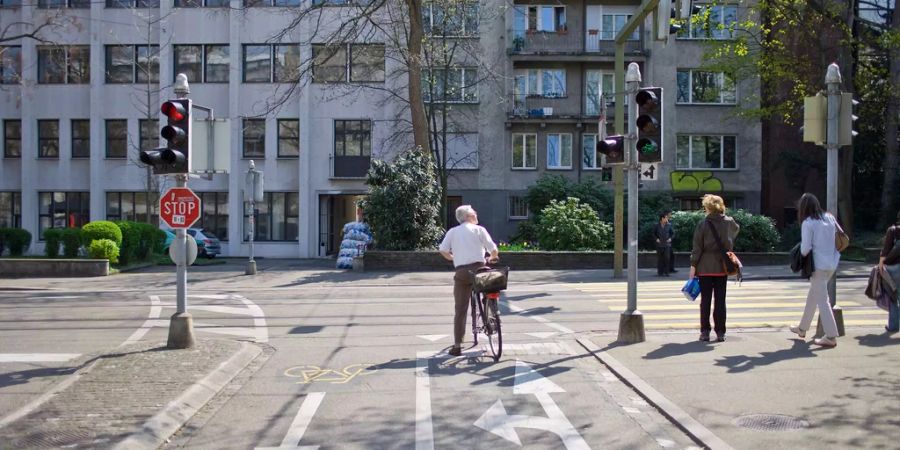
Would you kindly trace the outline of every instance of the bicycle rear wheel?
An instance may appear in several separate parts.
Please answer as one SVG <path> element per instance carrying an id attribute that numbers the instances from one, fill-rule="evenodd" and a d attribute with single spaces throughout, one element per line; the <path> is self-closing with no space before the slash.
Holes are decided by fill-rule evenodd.
<path id="1" fill-rule="evenodd" d="M 484 301 L 487 306 L 483 312 L 483 317 L 485 325 L 485 334 L 487 334 L 489 346 L 495 362 L 500 359 L 502 352 L 502 336 L 500 318 L 498 307 L 498 300 L 485 298 Z"/>

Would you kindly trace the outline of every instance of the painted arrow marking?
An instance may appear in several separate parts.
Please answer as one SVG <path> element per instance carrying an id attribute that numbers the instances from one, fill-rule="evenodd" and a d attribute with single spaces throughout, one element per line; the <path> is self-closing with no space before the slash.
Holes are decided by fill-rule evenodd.
<path id="1" fill-rule="evenodd" d="M 417 335 L 417 337 L 427 340 L 431 342 L 435 342 L 444 338 L 448 337 L 450 335 Z"/>
<path id="2" fill-rule="evenodd" d="M 509 415 L 499 399 L 473 424 L 483 429 L 518 445 L 522 444 L 515 430 L 516 427 L 538 429 L 548 431 L 558 435 L 562 440 L 565 447 L 570 450 L 587 450 L 591 449 L 550 396 L 551 393 L 566 392 L 561 387 L 541 375 L 529 365 L 521 361 L 516 361 L 514 394 L 530 394 L 536 397 L 546 413 L 547 417 Z"/>
<path id="3" fill-rule="evenodd" d="M 256 450 L 273 450 L 277 449 L 304 450 L 317 450 L 320 446 L 300 446 L 299 444 L 314 415 L 324 398 L 326 392 L 312 392 L 307 395 L 300 407 L 296 415 L 279 447 L 256 447 Z"/>

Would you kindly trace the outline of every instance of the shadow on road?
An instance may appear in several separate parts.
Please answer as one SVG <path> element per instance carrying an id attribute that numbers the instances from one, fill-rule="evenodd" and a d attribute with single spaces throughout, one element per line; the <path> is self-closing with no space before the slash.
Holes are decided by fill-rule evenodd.
<path id="1" fill-rule="evenodd" d="M 684 343 L 670 343 L 664 344 L 659 348 L 648 353 L 642 358 L 650 360 L 661 359 L 693 353 L 700 353 L 713 351 L 715 347 L 708 342 L 694 341 Z"/>
<path id="2" fill-rule="evenodd" d="M 727 367 L 729 373 L 738 373 L 748 371 L 760 366 L 764 366 L 791 359 L 816 357 L 817 355 L 809 345 L 811 344 L 801 339 L 794 339 L 792 347 L 771 352 L 763 352 L 758 356 L 748 356 L 744 355 L 726 356 L 716 360 L 715 365 L 720 366 Z"/>

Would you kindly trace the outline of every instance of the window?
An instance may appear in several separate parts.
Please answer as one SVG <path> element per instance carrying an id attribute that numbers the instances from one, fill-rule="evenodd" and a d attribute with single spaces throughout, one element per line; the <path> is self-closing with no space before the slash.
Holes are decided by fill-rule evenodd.
<path id="1" fill-rule="evenodd" d="M 158 147 L 159 140 L 159 136 L 158 132 L 159 128 L 159 121 L 156 119 L 139 119 L 139 150 L 153 149 Z"/>
<path id="2" fill-rule="evenodd" d="M 600 40 L 614 40 L 619 31 L 623 29 L 628 20 L 632 17 L 632 14 L 603 14 L 601 17 L 601 21 Z M 636 29 L 628 39 L 629 40 L 639 40 L 639 31 Z"/>
<path id="3" fill-rule="evenodd" d="M 295 119 L 278 119 L 278 157 L 299 157 L 299 120 Z"/>
<path id="4" fill-rule="evenodd" d="M 243 121 L 243 158 L 265 158 L 265 119 L 249 119 L 245 118 Z"/>
<path id="5" fill-rule="evenodd" d="M 200 218 L 195 227 L 210 231 L 221 241 L 228 241 L 228 192 L 195 192 L 201 199 L 202 210 Z"/>
<path id="6" fill-rule="evenodd" d="M 82 9 L 89 8 L 91 1 L 89 0 L 39 0 L 37 3 L 37 8 L 42 9 L 54 9 L 65 8 Z M 21 5 L 21 2 L 16 3 Z"/>
<path id="7" fill-rule="evenodd" d="M 244 0 L 244 6 L 247 7 L 281 7 L 300 6 L 302 0 Z M 320 3 L 315 3 L 316 0 L 314 0 L 314 5 Z"/>
<path id="8" fill-rule="evenodd" d="M 38 82 L 42 84 L 85 84 L 89 83 L 90 46 L 37 46 L 38 58 Z"/>
<path id="9" fill-rule="evenodd" d="M 128 135 L 127 128 L 127 120 L 121 119 L 106 120 L 105 124 L 106 134 L 106 158 L 125 158 L 127 155 L 127 139 Z"/>
<path id="10" fill-rule="evenodd" d="M 159 0 L 106 0 L 106 8 L 159 8 Z"/>
<path id="11" fill-rule="evenodd" d="M 71 122 L 71 156 L 74 158 L 90 158 L 90 121 L 87 119 L 73 119 Z"/>
<path id="12" fill-rule="evenodd" d="M 584 88 L 585 96 L 585 115 L 590 116 L 600 116 L 600 107 L 598 87 L 601 89 L 607 103 L 608 113 L 615 107 L 615 78 L 613 73 L 599 70 L 587 70 L 585 73 L 585 84 Z M 627 106 L 629 97 L 625 95 L 623 104 Z"/>
<path id="13" fill-rule="evenodd" d="M 0 8 L 9 7 L 17 7 L 21 6 L 21 0 L 0 0 Z"/>
<path id="14" fill-rule="evenodd" d="M 59 158 L 59 120 L 38 120 L 38 156 L 41 158 Z"/>
<path id="15" fill-rule="evenodd" d="M 368 120 L 335 120 L 334 141 L 334 152 L 335 156 L 371 156 L 371 122 Z"/>
<path id="16" fill-rule="evenodd" d="M 90 192 L 39 192 L 39 231 L 38 236 L 43 236 L 43 231 L 50 228 L 67 228 L 80 227 L 90 221 Z"/>
<path id="17" fill-rule="evenodd" d="M 385 46 L 381 44 L 345 44 L 335 45 L 313 44 L 313 80 L 318 83 L 329 82 L 383 82 L 385 78 Z"/>
<path id="18" fill-rule="evenodd" d="M 477 1 L 467 1 L 451 5 L 438 2 L 428 2 L 422 5 L 424 30 L 426 34 L 442 36 L 478 36 L 479 7 Z M 446 6 L 451 6 L 449 15 L 446 10 Z"/>
<path id="19" fill-rule="evenodd" d="M 734 35 L 733 27 L 737 24 L 737 5 L 704 5 L 698 14 L 692 15 L 686 26 L 676 35 L 680 38 L 707 39 L 731 39 Z"/>
<path id="20" fill-rule="evenodd" d="M 285 44 L 281 45 L 243 45 L 243 82 L 296 82 L 299 78 L 300 56 L 299 44 Z"/>
<path id="21" fill-rule="evenodd" d="M 175 68 L 174 76 L 183 72 L 191 83 L 227 83 L 229 79 L 230 50 L 228 45 L 174 45 Z"/>
<path id="22" fill-rule="evenodd" d="M 688 104 L 736 104 L 736 90 L 734 78 L 726 73 L 684 69 L 677 71 L 677 103 Z"/>
<path id="23" fill-rule="evenodd" d="M 21 192 L 11 192 L 0 192 L 0 228 L 21 228 Z"/>
<path id="24" fill-rule="evenodd" d="M 677 135 L 676 168 L 681 169 L 737 169 L 736 136 L 702 135 Z"/>
<path id="25" fill-rule="evenodd" d="M 297 241 L 299 234 L 299 194 L 295 192 L 291 193 L 279 192 L 266 192 L 263 203 L 256 203 L 258 214 L 256 218 L 256 223 L 254 241 Z M 249 222 L 249 204 L 244 203 L 244 241 L 249 240 L 250 227 Z"/>
<path id="26" fill-rule="evenodd" d="M 159 81 L 159 45 L 107 45 L 106 50 L 106 83 L 142 83 Z"/>
<path id="27" fill-rule="evenodd" d="M 532 133 L 513 133 L 512 138 L 512 169 L 536 169 L 536 141 L 537 135 Z"/>
<path id="28" fill-rule="evenodd" d="M 565 69 L 521 69 L 516 71 L 516 95 L 539 96 L 549 98 L 558 98 L 566 96 L 566 73 Z"/>
<path id="29" fill-rule="evenodd" d="M 21 158 L 21 120 L 4 120 L 3 125 L 3 140 L 4 158 Z"/>
<path id="30" fill-rule="evenodd" d="M 550 5 L 532 5 L 528 6 L 520 5 L 515 5 L 515 22 L 522 23 L 526 23 L 527 30 L 533 32 L 558 32 L 567 30 L 566 17 L 566 10 L 565 6 Z"/>
<path id="31" fill-rule="evenodd" d="M 424 68 L 422 72 L 423 80 L 423 96 L 425 102 L 463 102 L 470 103 L 477 102 L 477 68 L 452 68 L 448 70 L 435 68 Z"/>
<path id="32" fill-rule="evenodd" d="M 601 160 L 605 156 L 596 151 L 597 139 L 597 134 L 582 134 L 582 168 L 592 170 L 600 169 L 604 161 Z"/>
<path id="33" fill-rule="evenodd" d="M 159 198 L 159 192 L 150 192 L 148 198 L 148 192 L 106 192 L 106 219 L 112 221 L 125 220 L 139 222 L 148 223 L 158 226 L 159 222 L 158 210 Z"/>
<path id="34" fill-rule="evenodd" d="M 312 0 L 312 4 L 316 6 L 366 6 L 371 5 L 374 0 Z"/>
<path id="35" fill-rule="evenodd" d="M 572 134 L 566 133 L 558 134 L 552 133 L 547 135 L 547 165 L 548 169 L 572 169 Z"/>
<path id="36" fill-rule="evenodd" d="M 228 7 L 230 4 L 230 0 L 174 0 L 174 6 L 181 8 L 204 7 Z"/>
<path id="37" fill-rule="evenodd" d="M 527 219 L 529 215 L 528 206 L 523 196 L 509 196 L 508 211 L 508 218 L 512 220 L 518 220 Z"/>
<path id="38" fill-rule="evenodd" d="M 447 133 L 447 146 L 446 150 L 447 158 L 447 168 L 450 170 L 465 170 L 478 169 L 479 162 L 478 143 L 478 133 Z"/>
<path id="39" fill-rule="evenodd" d="M 0 84 L 17 84 L 21 79 L 21 72 L 22 66 L 21 55 L 21 46 L 0 46 Z"/>

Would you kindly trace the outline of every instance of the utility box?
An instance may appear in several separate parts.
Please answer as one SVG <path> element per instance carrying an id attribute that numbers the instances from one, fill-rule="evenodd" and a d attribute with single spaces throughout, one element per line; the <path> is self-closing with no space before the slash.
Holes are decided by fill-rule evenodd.
<path id="1" fill-rule="evenodd" d="M 193 121 L 191 135 L 192 142 L 191 167 L 192 173 L 230 173 L 230 140 L 231 136 L 229 119 L 217 119 L 213 121 L 199 119 L 195 117 Z"/>
<path id="2" fill-rule="evenodd" d="M 820 145 L 824 144 L 827 136 L 826 132 L 827 118 L 827 98 L 820 93 L 810 97 L 805 97 L 804 102 L 804 114 L 803 137 L 803 142 L 811 142 Z"/>

